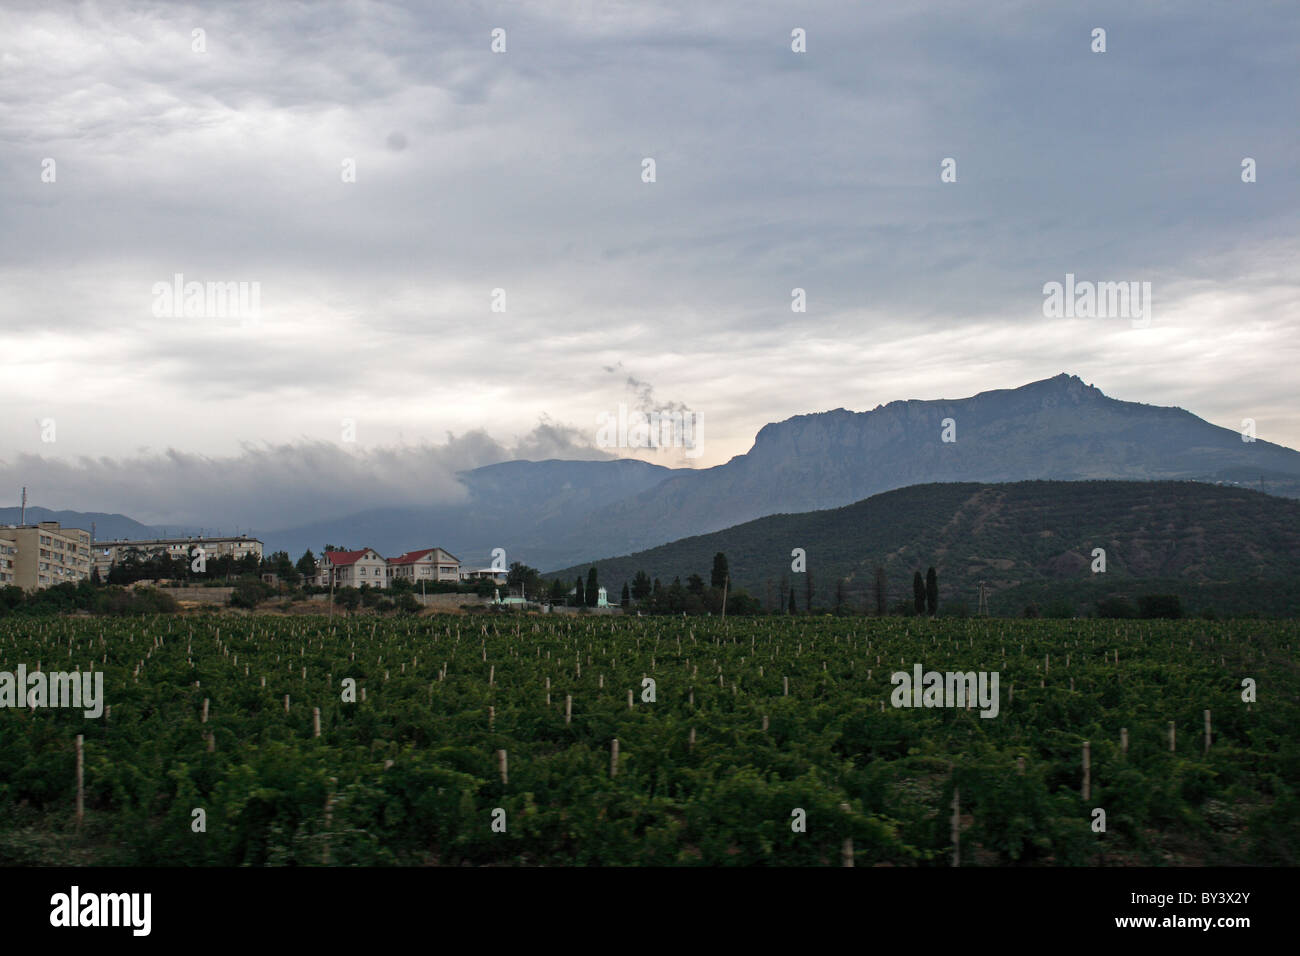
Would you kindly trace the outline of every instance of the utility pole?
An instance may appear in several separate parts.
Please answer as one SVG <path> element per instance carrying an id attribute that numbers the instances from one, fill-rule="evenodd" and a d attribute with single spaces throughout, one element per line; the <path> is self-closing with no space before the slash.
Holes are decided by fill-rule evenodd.
<path id="1" fill-rule="evenodd" d="M 27 499 L 27 490 L 25 486 L 23 486 L 21 496 L 21 506 L 19 527 L 25 526 L 25 514 Z"/>
<path id="2" fill-rule="evenodd" d="M 725 621 L 726 604 L 729 582 L 729 574 L 724 577 L 724 590 L 721 619 Z"/>
<path id="3" fill-rule="evenodd" d="M 330 593 L 329 603 L 330 605 L 329 618 L 332 622 L 332 616 L 334 612 L 334 586 L 335 570 L 332 561 L 330 561 Z"/>

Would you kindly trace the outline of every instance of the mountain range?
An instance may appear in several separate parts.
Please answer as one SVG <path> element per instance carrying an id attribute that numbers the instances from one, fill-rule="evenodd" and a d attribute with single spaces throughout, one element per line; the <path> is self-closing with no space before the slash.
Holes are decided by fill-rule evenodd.
<path id="1" fill-rule="evenodd" d="M 160 536 L 161 529 L 146 525 L 124 515 L 95 512 L 82 512 L 66 510 L 52 510 L 44 507 L 30 506 L 26 508 L 25 520 L 28 525 L 44 521 L 58 521 L 62 527 L 80 529 L 93 532 L 97 540 L 110 540 L 118 538 L 142 539 Z M 0 508 L 0 525 L 16 525 L 25 519 L 20 507 Z"/>
<path id="2" fill-rule="evenodd" d="M 487 564 L 493 548 L 504 548 L 508 557 L 546 570 L 640 550 L 770 515 L 837 508 L 898 487 L 935 482 L 1008 482 L 1028 480 L 1194 480 L 1247 485 L 1286 497 L 1300 497 L 1300 452 L 1261 440 L 1245 442 L 1239 432 L 1206 422 L 1186 410 L 1117 400 L 1073 376 L 1063 374 L 1018 388 L 989 391 L 964 399 L 896 401 L 863 413 L 840 409 L 798 416 L 762 427 L 749 452 L 708 469 L 670 469 L 634 460 L 506 462 L 461 473 L 469 499 L 451 507 L 382 508 L 262 535 L 269 549 L 284 548 L 295 554 L 330 543 L 373 547 L 385 554 L 438 544 L 470 564 Z"/>
<path id="3" fill-rule="evenodd" d="M 1074 376 L 1063 374 L 1017 388 L 988 391 L 963 399 L 896 401 L 862 413 L 839 409 L 797 416 L 762 427 L 749 451 L 711 469 L 669 468 L 633 459 L 510 461 L 461 472 L 466 495 L 460 503 L 417 507 L 376 507 L 292 527 L 257 530 L 268 551 L 284 549 L 294 556 L 328 543 L 349 548 L 372 547 L 387 556 L 434 545 L 448 549 L 467 566 L 486 567 L 495 548 L 504 548 L 507 558 L 547 570 L 628 554 L 768 516 L 838 508 L 896 488 L 940 482 L 1015 482 L 1029 480 L 1193 480 L 1258 488 L 1283 497 L 1300 497 L 1300 452 L 1261 440 L 1246 442 L 1238 431 L 1213 425 L 1185 410 L 1117 400 Z M 150 536 L 160 533 L 123 516 L 60 512 L 66 525 L 97 521 L 98 538 Z M 17 522 L 17 509 L 2 509 L 0 521 Z"/>

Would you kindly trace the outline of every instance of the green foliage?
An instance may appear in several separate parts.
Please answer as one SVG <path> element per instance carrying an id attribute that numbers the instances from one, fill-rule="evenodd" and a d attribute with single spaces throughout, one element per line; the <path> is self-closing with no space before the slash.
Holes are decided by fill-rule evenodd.
<path id="1" fill-rule="evenodd" d="M 243 580 L 236 585 L 231 594 L 228 602 L 231 607 L 250 609 L 255 608 L 260 601 L 275 592 L 260 582 Z"/>
<path id="2" fill-rule="evenodd" d="M 1169 619 L 1177 619 L 1182 617 L 1183 613 L 1180 599 L 1177 595 L 1167 594 L 1143 595 L 1138 598 L 1138 613 L 1141 618 L 1148 619 L 1158 618 Z"/>
<path id="3" fill-rule="evenodd" d="M 714 556 L 712 564 L 710 583 L 713 588 L 722 588 L 726 583 L 730 574 L 728 560 L 724 552 L 719 551 Z"/>
<path id="4" fill-rule="evenodd" d="M 521 591 L 528 599 L 535 599 L 541 595 L 545 584 L 540 573 L 537 569 L 519 562 L 512 562 L 506 577 L 506 584 L 511 593 Z"/>
<path id="5" fill-rule="evenodd" d="M 1069 619 L 1076 616 L 1076 609 L 1073 603 L 1066 599 L 1058 599 L 1050 602 L 1042 609 L 1042 616 L 1049 619 Z"/>
<path id="6" fill-rule="evenodd" d="M 986 582 L 991 615 L 1016 618 L 1027 603 L 1047 608 L 1060 599 L 1087 610 L 1104 598 L 1142 594 L 1178 594 L 1184 608 L 1215 607 L 1222 617 L 1256 612 L 1268 618 L 1300 614 L 1300 502 L 1242 489 L 1190 481 L 1028 481 L 996 484 L 940 483 L 900 488 L 845 507 L 807 513 L 773 515 L 622 557 L 600 560 L 599 571 L 605 580 L 629 580 L 639 571 L 665 581 L 702 572 L 722 553 L 727 558 L 732 590 L 742 586 L 757 594 L 771 594 L 768 606 L 786 603 L 776 584 L 789 569 L 789 549 L 773 543 L 798 541 L 815 559 L 821 581 L 848 581 L 847 603 L 856 610 L 873 605 L 874 567 L 884 566 L 892 602 L 904 597 L 917 568 L 936 567 L 941 603 L 963 600 L 976 605 L 981 580 Z M 1090 554 L 1104 543 L 1108 554 L 1106 573 L 1092 573 Z M 553 572 L 567 581 L 588 569 L 585 564 Z"/>
<path id="7" fill-rule="evenodd" d="M 1129 619 L 1137 616 L 1137 610 L 1129 601 L 1121 597 L 1110 597 L 1101 600 L 1096 603 L 1097 616 L 1102 618 Z"/>
<path id="8" fill-rule="evenodd" d="M 1300 859 L 1300 679 L 1292 650 L 1300 634 L 1297 622 L 1110 620 L 855 619 L 830 616 L 732 618 L 405 617 L 154 616 L 99 620 L 11 615 L 0 622 L 0 671 L 41 660 L 103 671 L 111 719 L 93 721 L 66 709 L 0 711 L 0 865 L 266 866 L 273 865 L 836 865 L 849 838 L 859 865 L 948 866 L 953 791 L 960 797 L 962 865 L 1295 865 Z M 977 710 L 892 708 L 890 674 L 901 662 L 938 670 L 998 670 L 1002 689 L 999 716 L 983 719 Z M 86 821 L 79 835 L 74 826 L 73 737 L 85 734 Z M 1092 797 L 1081 800 L 1080 757 L 1083 740 L 1091 741 Z M 1239 699 L 1242 674 L 1266 675 L 1257 705 Z M 657 700 L 626 705 L 643 674 L 655 676 Z M 1214 743 L 1206 753 L 1199 737 L 1203 709 L 1214 713 Z M 344 676 L 368 690 L 365 702 L 340 700 Z M 1089 830 L 1092 807 L 1107 809 L 1107 833 Z M 194 808 L 206 810 L 207 833 L 191 830 Z M 498 776 L 497 751 L 508 752 L 509 783 Z M 506 832 L 490 829 L 494 808 L 505 810 Z M 620 743 L 618 773 L 610 776 L 611 740 Z M 1168 752 L 1167 723 L 1176 723 L 1178 750 Z M 807 817 L 804 833 L 791 828 L 796 808 Z M 313 707 L 321 709 L 321 737 L 313 736 Z"/>

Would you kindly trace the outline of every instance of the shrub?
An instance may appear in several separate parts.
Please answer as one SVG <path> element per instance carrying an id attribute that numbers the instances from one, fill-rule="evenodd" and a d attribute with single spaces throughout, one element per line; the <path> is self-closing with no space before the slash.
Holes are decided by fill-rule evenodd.
<path id="1" fill-rule="evenodd" d="M 229 606 L 237 608 L 255 609 L 258 603 L 264 595 L 262 587 L 248 582 L 241 582 L 233 591 L 229 599 Z"/>
<path id="2" fill-rule="evenodd" d="M 1098 618 L 1132 618 L 1136 616 L 1136 610 L 1131 603 L 1121 597 L 1109 597 L 1098 601 L 1096 605 Z"/>
<path id="3" fill-rule="evenodd" d="M 1139 616 L 1148 619 L 1160 618 L 1165 619 L 1180 619 L 1183 615 L 1180 598 L 1176 595 L 1162 594 L 1160 595 L 1143 595 L 1138 598 Z"/>

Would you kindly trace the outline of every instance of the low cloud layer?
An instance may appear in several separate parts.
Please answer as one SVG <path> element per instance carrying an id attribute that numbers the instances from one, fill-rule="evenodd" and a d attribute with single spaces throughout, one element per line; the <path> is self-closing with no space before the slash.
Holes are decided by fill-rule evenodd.
<path id="1" fill-rule="evenodd" d="M 513 445 L 504 445 L 481 431 L 449 437 L 444 444 L 357 449 L 322 441 L 247 448 L 235 456 L 211 457 L 177 451 L 120 458 L 81 459 L 73 462 L 30 454 L 0 462 L 0 486 L 29 486 L 32 504 L 52 508 L 123 513 L 146 524 L 200 526 L 229 533 L 252 530 L 262 532 L 377 507 L 455 504 L 467 496 L 458 472 L 513 459 L 603 458 L 609 455 L 578 443 L 581 438 L 573 429 L 544 421 Z"/>

